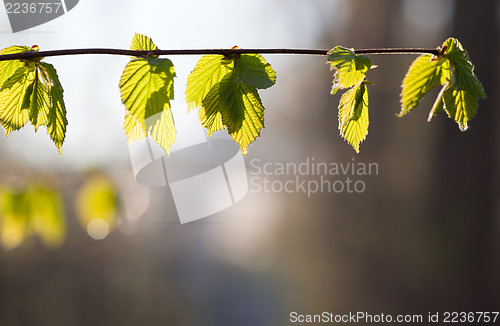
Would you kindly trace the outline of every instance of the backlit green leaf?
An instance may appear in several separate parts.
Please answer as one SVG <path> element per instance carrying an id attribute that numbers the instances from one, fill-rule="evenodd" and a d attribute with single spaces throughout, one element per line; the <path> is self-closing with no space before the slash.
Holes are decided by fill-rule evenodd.
<path id="1" fill-rule="evenodd" d="M 37 65 L 40 78 L 49 96 L 50 102 L 50 106 L 48 109 L 45 107 L 39 110 L 38 111 L 38 119 L 45 122 L 46 121 L 47 132 L 58 149 L 59 153 L 61 153 L 61 148 L 65 138 L 66 133 L 66 129 L 68 122 L 66 118 L 66 110 L 63 98 L 63 89 L 59 81 L 57 73 L 55 69 L 51 64 L 41 62 Z"/>
<path id="2" fill-rule="evenodd" d="M 458 123 L 460 130 L 465 131 L 468 127 L 468 122 L 473 118 L 477 111 L 478 103 L 478 98 L 464 90 L 457 90 L 453 88 L 447 88 L 443 93 L 444 108 L 450 118 L 454 119 Z"/>
<path id="3" fill-rule="evenodd" d="M 334 77 L 333 85 L 331 93 L 335 94 L 338 90 L 351 87 L 359 83 L 365 79 L 367 71 L 372 67 L 370 59 L 363 55 L 357 55 L 353 50 L 340 46 L 338 46 L 328 52 L 328 61 L 331 62 L 331 68 L 336 70 Z"/>
<path id="4" fill-rule="evenodd" d="M 227 73 L 231 72 L 234 67 L 233 61 L 228 65 L 221 63 L 225 56 L 219 55 L 205 55 L 202 56 L 193 70 L 189 75 L 186 88 L 186 101 L 188 105 L 188 112 L 195 108 L 200 107 L 206 96 L 211 92 L 212 88 L 218 84 Z"/>
<path id="5" fill-rule="evenodd" d="M 168 154 L 171 147 L 176 139 L 176 132 L 173 117 L 170 109 L 168 109 L 156 114 L 145 121 L 146 128 L 150 134 L 152 139 L 162 148 L 166 150 Z"/>
<path id="6" fill-rule="evenodd" d="M 398 116 L 403 116 L 412 110 L 417 106 L 428 91 L 442 83 L 443 75 L 447 75 L 448 69 L 447 71 L 448 64 L 445 59 L 433 60 L 433 55 L 421 55 L 412 63 L 403 81 L 401 95 L 401 111 Z"/>
<path id="7" fill-rule="evenodd" d="M 3 83 L 3 86 L 0 90 L 0 122 L 4 129 L 7 137 L 12 131 L 21 129 L 28 121 L 30 109 L 29 101 L 30 95 L 26 96 L 26 93 L 36 78 L 35 67 L 28 67 L 20 66 L 12 76 Z"/>
<path id="8" fill-rule="evenodd" d="M 144 122 L 138 122 L 127 110 L 125 113 L 124 128 L 126 135 L 128 143 L 129 144 L 134 141 L 139 141 L 144 140 L 147 136 L 146 128 Z"/>
<path id="9" fill-rule="evenodd" d="M 264 127 L 264 108 L 262 105 L 261 100 L 255 87 L 250 87 L 243 83 L 237 84 L 234 73 L 228 73 L 220 83 L 213 87 L 211 92 L 205 97 L 200 110 L 200 120 L 202 125 L 208 130 L 209 134 L 227 127 L 229 133 L 232 137 L 241 147 L 242 153 L 246 155 L 248 145 L 252 143 L 260 134 L 260 130 Z"/>
<path id="10" fill-rule="evenodd" d="M 445 48 L 445 53 L 443 57 L 449 59 L 451 70 L 450 82 L 457 90 L 465 90 L 470 94 L 478 98 L 487 98 L 483 87 L 474 72 L 474 66 L 470 60 L 468 53 L 457 39 L 453 38 L 449 38 L 443 43 L 442 47 Z"/>
<path id="11" fill-rule="evenodd" d="M 440 54 L 436 56 L 422 55 L 413 62 L 403 81 L 403 89 L 401 95 L 401 101 L 402 107 L 400 117 L 415 108 L 426 93 L 436 85 L 444 85 L 433 105 L 428 117 L 428 122 L 436 115 L 444 111 L 457 122 L 461 130 L 465 131 L 468 127 L 468 123 L 477 112 L 478 98 L 487 98 L 484 90 L 474 71 L 474 67 L 466 51 L 456 38 L 448 38 L 440 48 Z"/>
<path id="12" fill-rule="evenodd" d="M 260 89 L 265 89 L 270 87 L 276 83 L 276 73 L 261 55 L 257 54 L 243 54 L 241 57 L 234 61 L 234 68 L 237 73 L 237 82 L 246 84 L 248 86 Z"/>
<path id="13" fill-rule="evenodd" d="M 24 63 L 14 60 L 14 64 L 4 66 L 8 70 L 17 67 L 13 74 L 8 78 L 4 80 L 0 89 L 0 121 L 5 131 L 6 135 L 15 130 L 22 128 L 29 120 L 36 130 L 41 126 L 47 126 L 47 132 L 61 154 L 61 147 L 64 141 L 67 123 L 66 116 L 66 111 L 63 99 L 63 89 L 59 81 L 56 71 L 52 65 L 36 60 L 28 60 Z M 13 47 L 2 50 L 15 53 L 22 52 L 26 52 L 31 48 L 23 47 Z M 0 78 L 1 79 L 6 76 L 4 72 Z M 38 49 L 38 47 L 33 47 L 33 49 Z"/>
<path id="14" fill-rule="evenodd" d="M 260 135 L 261 130 L 264 126 L 264 108 L 256 88 L 268 88 L 276 82 L 276 73 L 261 55 L 243 54 L 230 59 L 220 56 L 207 55 L 202 57 L 193 71 L 188 78 L 188 83 L 186 91 L 186 98 L 190 109 L 200 107 L 199 112 L 200 123 L 207 129 L 209 135 L 216 131 L 227 128 L 228 132 L 240 146 L 242 153 L 246 155 L 248 146 Z"/>
<path id="15" fill-rule="evenodd" d="M 345 140 L 359 153 L 359 144 L 367 137 L 369 121 L 368 112 L 368 92 L 364 81 L 359 83 L 359 84 L 353 87 L 344 93 L 339 104 L 339 127 L 340 133 Z"/>
<path id="16" fill-rule="evenodd" d="M 158 49 L 158 47 L 153 43 L 152 39 L 144 35 L 143 35 L 136 33 L 133 38 L 131 48 L 131 50 L 146 51 L 153 51 Z"/>
<path id="17" fill-rule="evenodd" d="M 222 116 L 221 112 L 219 108 L 219 96 L 220 82 L 213 86 L 209 93 L 204 97 L 199 110 L 199 118 L 201 125 L 207 129 L 209 136 L 214 132 L 225 129 L 226 127 L 222 120 Z"/>
<path id="18" fill-rule="evenodd" d="M 5 61 L 0 61 L 0 88 L 2 88 L 5 81 L 9 79 L 13 75 L 16 70 L 25 64 L 19 60 L 7 60 Z M 30 48 L 26 46 L 13 46 L 0 50 L 0 55 L 14 54 L 16 53 L 29 52 Z"/>
<path id="19" fill-rule="evenodd" d="M 127 112 L 125 119 L 124 126 L 128 141 L 143 139 L 143 132 L 149 133 L 156 142 L 169 154 L 171 147 L 175 141 L 176 135 L 170 104 L 170 100 L 174 99 L 174 91 L 173 87 L 175 72 L 172 62 L 168 59 L 161 59 L 153 57 L 148 57 L 147 59 L 139 58 L 132 59 L 126 66 L 121 77 L 120 83 L 121 99 L 126 108 Z M 154 44 L 149 39 L 136 34 L 134 38 L 136 50 L 149 50 L 155 48 Z"/>
<path id="20" fill-rule="evenodd" d="M 240 146 L 243 154 L 246 155 L 248 146 L 260 135 L 260 131 L 264 126 L 264 108 L 258 93 L 254 87 L 250 87 L 242 83 L 233 88 L 225 87 L 221 94 L 222 101 L 220 101 L 221 105 L 221 114 L 223 123 L 228 114 L 231 117 L 226 124 L 229 133 L 232 137 Z"/>
<path id="21" fill-rule="evenodd" d="M 25 94 L 25 99 L 23 104 L 23 108 L 29 109 L 29 118 L 30 122 L 34 127 L 36 132 L 39 126 L 46 125 L 48 121 L 48 117 L 50 106 L 50 97 L 45 86 L 40 81 L 37 76 L 33 83 L 29 87 Z"/>

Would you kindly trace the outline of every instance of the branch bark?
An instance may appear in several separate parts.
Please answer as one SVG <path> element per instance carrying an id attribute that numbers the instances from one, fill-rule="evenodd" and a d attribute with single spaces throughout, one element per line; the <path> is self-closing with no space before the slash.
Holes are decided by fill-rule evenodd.
<path id="1" fill-rule="evenodd" d="M 222 55 L 237 54 L 251 54 L 255 53 L 262 54 L 280 54 L 303 55 L 327 55 L 329 50 L 313 49 L 194 49 L 172 50 L 139 51 L 123 49 L 95 48 L 89 48 L 85 49 L 68 49 L 18 53 L 14 54 L 0 55 L 0 61 L 28 59 L 57 56 L 97 54 L 110 55 L 119 55 L 137 57 L 144 57 L 148 55 L 197 55 L 218 54 Z M 382 48 L 380 49 L 363 49 L 353 50 L 358 54 L 429 54 L 438 55 L 440 51 L 436 49 L 414 48 Z"/>

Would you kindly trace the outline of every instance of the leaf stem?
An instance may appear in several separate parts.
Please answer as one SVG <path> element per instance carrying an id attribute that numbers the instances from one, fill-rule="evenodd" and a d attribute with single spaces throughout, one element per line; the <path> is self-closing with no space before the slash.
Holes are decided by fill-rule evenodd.
<path id="1" fill-rule="evenodd" d="M 68 49 L 18 53 L 12 54 L 0 55 L 0 61 L 41 58 L 44 57 L 74 55 L 96 54 L 111 55 L 119 55 L 137 57 L 145 57 L 149 55 L 197 55 L 218 54 L 222 55 L 237 54 L 252 54 L 256 53 L 261 54 L 277 54 L 312 55 L 327 55 L 329 50 L 311 49 L 193 49 L 171 50 L 140 51 L 121 49 L 97 48 L 89 48 L 85 49 Z M 379 49 L 363 49 L 353 50 L 356 54 L 429 54 L 438 55 L 440 50 L 435 49 L 413 48 L 383 48 Z"/>

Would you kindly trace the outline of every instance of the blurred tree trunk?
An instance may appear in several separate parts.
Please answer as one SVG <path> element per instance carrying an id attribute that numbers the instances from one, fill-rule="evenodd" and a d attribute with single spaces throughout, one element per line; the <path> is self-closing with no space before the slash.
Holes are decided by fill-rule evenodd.
<path id="1" fill-rule="evenodd" d="M 434 222 L 440 231 L 436 236 L 436 241 L 446 250 L 440 258 L 447 261 L 441 265 L 445 268 L 440 274 L 443 279 L 443 290 L 447 293 L 445 302 L 453 309 L 458 309 L 457 305 L 470 309 L 475 305 L 482 311 L 492 306 L 498 296 L 494 292 L 495 277 L 492 272 L 492 254 L 499 251 L 493 249 L 494 196 L 495 170 L 495 154 L 497 149 L 495 127 L 497 121 L 495 117 L 498 101 L 496 88 L 499 83 L 497 73 L 499 53 L 497 44 L 499 37 L 495 22 L 496 0 L 473 1 L 457 0 L 452 35 L 460 40 L 465 49 L 469 49 L 472 62 L 477 65 L 475 71 L 483 84 L 488 96 L 487 100 L 480 100 L 478 114 L 471 122 L 469 130 L 463 134 L 455 124 L 447 123 L 436 147 L 435 166 L 435 183 L 433 204 Z"/>

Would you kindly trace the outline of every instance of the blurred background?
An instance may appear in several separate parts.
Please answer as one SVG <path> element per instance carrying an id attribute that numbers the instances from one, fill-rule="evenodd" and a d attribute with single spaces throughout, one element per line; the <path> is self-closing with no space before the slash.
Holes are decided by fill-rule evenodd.
<path id="1" fill-rule="evenodd" d="M 0 140 L 0 184 L 2 196 L 0 267 L 0 325 L 289 325 L 292 310 L 302 314 L 365 312 L 373 314 L 423 314 L 450 311 L 498 311 L 500 306 L 500 239 L 499 172 L 499 61 L 500 2 L 495 0 L 381 0 L 165 1 L 123 1 L 113 3 L 94 0 L 81 0 L 74 9 L 54 21 L 13 35 L 5 11 L 0 10 L 0 47 L 39 44 L 40 50 L 95 47 L 128 48 L 135 32 L 150 36 L 161 49 L 202 48 L 306 48 L 329 49 L 339 45 L 356 48 L 402 47 L 435 48 L 450 36 L 457 37 L 468 52 L 489 98 L 479 101 L 479 111 L 464 134 L 445 114 L 426 121 L 438 90 L 431 91 L 413 113 L 398 119 L 400 83 L 415 55 L 370 56 L 377 69 L 370 71 L 370 129 L 359 155 L 337 134 L 337 107 L 340 95 L 329 95 L 333 76 L 324 57 L 271 55 L 265 56 L 277 72 L 277 85 L 260 93 L 266 110 L 266 127 L 245 158 L 250 174 L 256 170 L 249 163 L 298 163 L 314 158 L 316 162 L 378 164 L 378 174 L 353 177 L 367 185 L 363 193 L 299 193 L 252 191 L 233 207 L 195 223 L 180 225 L 169 188 L 142 186 L 135 182 L 123 128 L 124 109 L 120 102 L 118 82 L 128 58 L 96 55 L 47 58 L 56 68 L 64 88 L 69 125 L 61 157 L 43 129 L 36 133 L 29 126 Z M 200 57 L 170 57 L 176 68 L 174 115 L 185 112 L 184 92 L 187 76 Z M 284 176 L 268 176 L 278 181 Z"/>

